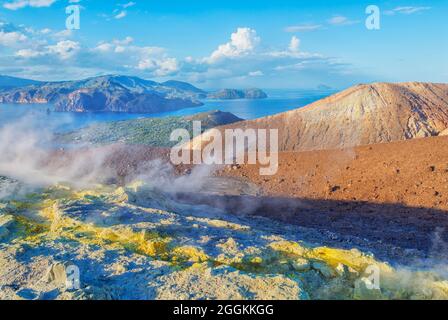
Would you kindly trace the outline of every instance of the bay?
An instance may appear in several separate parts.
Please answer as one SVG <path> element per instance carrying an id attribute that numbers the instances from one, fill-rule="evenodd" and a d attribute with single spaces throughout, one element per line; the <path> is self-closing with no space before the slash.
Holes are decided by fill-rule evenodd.
<path id="1" fill-rule="evenodd" d="M 179 116 L 186 116 L 208 111 L 219 110 L 232 113 L 239 117 L 248 120 L 268 116 L 302 107 L 332 94 L 335 91 L 327 90 L 265 90 L 268 94 L 269 98 L 260 100 L 203 100 L 204 105 L 199 107 L 182 109 L 176 111 L 151 114 L 111 113 L 79 113 L 57 112 L 52 111 L 53 106 L 45 104 L 30 104 L 26 105 L 14 104 L 0 104 L 0 127 L 10 124 L 20 123 L 28 123 L 35 127 L 44 127 L 53 131 L 58 132 L 69 131 L 90 125 L 95 123 L 134 119 L 154 117 Z"/>

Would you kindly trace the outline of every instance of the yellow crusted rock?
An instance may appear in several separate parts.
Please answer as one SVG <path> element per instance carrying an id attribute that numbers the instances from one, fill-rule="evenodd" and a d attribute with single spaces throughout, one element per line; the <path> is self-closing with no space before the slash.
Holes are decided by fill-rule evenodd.
<path id="1" fill-rule="evenodd" d="M 209 258 L 203 251 L 198 248 L 190 246 L 185 246 L 183 247 L 179 247 L 174 249 L 172 253 L 172 260 L 176 262 L 186 262 L 184 261 L 193 262 L 204 262 L 208 260 L 209 260 Z"/>

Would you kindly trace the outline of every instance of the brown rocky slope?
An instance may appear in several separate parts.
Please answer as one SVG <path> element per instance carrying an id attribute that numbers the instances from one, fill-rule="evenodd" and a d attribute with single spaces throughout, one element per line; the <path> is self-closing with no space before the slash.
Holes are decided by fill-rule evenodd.
<path id="1" fill-rule="evenodd" d="M 283 152 L 279 154 L 279 172 L 273 176 L 260 176 L 258 165 L 246 165 L 227 168 L 218 173 L 222 176 L 238 178 L 261 187 L 260 194 L 256 197 L 227 198 L 220 201 L 230 207 L 243 208 L 253 204 L 248 213 L 265 216 L 271 218 L 349 237 L 355 236 L 367 239 L 373 243 L 378 242 L 379 248 L 388 245 L 409 248 L 417 248 L 429 255 L 446 255 L 448 239 L 448 138 L 444 136 L 370 145 L 346 149 L 293 152 Z M 339 237 L 339 241 L 347 241 Z"/>
<path id="2" fill-rule="evenodd" d="M 272 116 L 239 123 L 221 128 L 275 128 L 279 130 L 279 145 L 280 151 L 302 151 L 340 148 L 403 140 L 420 137 L 437 136 L 448 127 L 448 84 L 410 82 L 397 84 L 387 83 L 379 83 L 358 85 L 302 108 Z M 199 145 L 197 138 L 193 143 L 196 149 Z"/>

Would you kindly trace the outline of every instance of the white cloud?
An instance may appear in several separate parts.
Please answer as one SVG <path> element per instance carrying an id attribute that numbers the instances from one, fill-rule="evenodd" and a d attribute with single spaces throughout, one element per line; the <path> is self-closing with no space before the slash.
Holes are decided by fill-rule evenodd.
<path id="1" fill-rule="evenodd" d="M 285 28 L 285 32 L 291 32 L 289 33 L 300 32 L 309 32 L 318 30 L 322 28 L 322 25 L 316 24 L 315 25 L 311 24 L 301 24 L 303 25 L 289 26 Z"/>
<path id="2" fill-rule="evenodd" d="M 423 11 L 429 10 L 432 8 L 430 7 L 416 7 L 408 6 L 405 6 L 401 7 L 397 7 L 391 10 L 387 11 L 385 11 L 385 14 L 389 15 L 400 14 L 404 14 L 408 15 Z"/>
<path id="3" fill-rule="evenodd" d="M 360 22 L 359 20 L 349 20 L 347 17 L 343 16 L 337 15 L 328 20 L 328 23 L 332 25 L 340 26 L 347 25 L 351 25 L 356 24 Z"/>
<path id="4" fill-rule="evenodd" d="M 17 31 L 9 32 L 0 31 L 0 45 L 5 46 L 14 46 L 21 42 L 23 42 L 27 40 L 27 36 L 24 35 L 24 34 Z"/>
<path id="5" fill-rule="evenodd" d="M 39 58 L 39 63 L 46 64 L 57 64 L 57 61 L 65 61 L 76 57 L 82 50 L 80 43 L 74 41 L 68 40 L 62 40 L 50 45 L 43 42 L 33 41 L 35 42 L 30 42 L 31 47 L 29 47 L 17 50 L 14 54 L 15 58 L 20 58 L 22 63 L 29 60 L 30 64 L 37 63 L 33 60 Z"/>
<path id="6" fill-rule="evenodd" d="M 133 43 L 134 39 L 132 37 L 128 36 L 127 37 L 121 40 L 120 39 L 116 39 L 110 42 L 100 42 L 94 49 L 93 47 L 93 51 L 106 52 L 113 52 L 120 53 L 125 52 L 128 48 L 129 45 Z"/>
<path id="7" fill-rule="evenodd" d="M 73 35 L 73 31 L 69 29 L 65 29 L 60 31 L 59 31 L 52 34 L 51 37 L 57 40 L 65 40 Z"/>
<path id="8" fill-rule="evenodd" d="M 282 65 L 275 67 L 275 70 L 278 71 L 289 71 L 296 70 L 294 71 L 301 70 L 302 70 L 306 68 L 306 61 L 302 61 L 294 64 L 286 65 Z"/>
<path id="9" fill-rule="evenodd" d="M 132 2 L 129 2 L 120 6 L 124 7 L 122 8 L 127 8 L 132 7 L 136 5 L 136 3 L 131 1 Z"/>
<path id="10" fill-rule="evenodd" d="M 270 51 L 262 53 L 262 55 L 272 58 L 277 59 L 301 59 L 299 60 L 306 59 L 320 59 L 324 57 L 320 54 L 305 52 L 300 51 L 301 40 L 296 36 L 292 36 L 288 46 L 288 50 L 282 50 Z"/>
<path id="11" fill-rule="evenodd" d="M 283 48 L 275 49 L 265 46 L 257 46 L 260 41 L 255 30 L 249 28 L 253 37 L 258 38 L 257 45 L 242 45 L 247 43 L 251 43 L 249 36 L 241 36 L 241 32 L 235 32 L 232 36 L 230 42 L 220 46 L 210 57 L 202 58 L 187 57 L 181 62 L 179 75 L 188 81 L 207 84 L 226 83 L 226 85 L 231 85 L 243 81 L 251 81 L 250 83 L 259 83 L 264 76 L 271 77 L 280 77 L 287 74 L 296 76 L 297 72 L 313 74 L 313 72 L 321 72 L 326 69 L 331 70 L 341 69 L 340 65 L 331 65 L 329 59 L 317 53 L 302 52 L 300 39 L 296 36 L 291 37 L 289 43 L 285 43 Z M 234 38 L 245 39 L 240 46 Z M 237 50 L 234 48 L 246 48 L 246 50 Z M 221 61 L 226 63 L 217 63 Z"/>
<path id="12" fill-rule="evenodd" d="M 107 42 L 102 42 L 93 48 L 83 47 L 80 43 L 69 40 L 65 40 L 49 45 L 42 45 L 31 48 L 21 49 L 15 52 L 14 57 L 16 58 L 15 65 L 28 66 L 34 70 L 60 69 L 62 63 L 64 66 L 64 72 L 81 72 L 84 74 L 90 70 L 90 74 L 105 73 L 128 73 L 139 74 L 146 77 L 159 77 L 172 75 L 178 72 L 180 68 L 177 58 L 169 57 L 164 48 L 156 47 L 142 47 L 133 45 L 133 38 L 127 36 L 126 38 Z M 70 70 L 66 69 L 67 64 L 71 66 Z"/>
<path id="13" fill-rule="evenodd" d="M 113 17 L 116 19 L 121 19 L 127 16 L 127 12 L 124 10 L 118 13 L 118 14 Z"/>
<path id="14" fill-rule="evenodd" d="M 267 77 L 275 77 L 308 72 L 325 72 L 321 70 L 341 70 L 340 65 L 330 65 L 329 59 L 317 53 L 310 53 L 303 50 L 304 45 L 297 36 L 293 36 L 280 47 L 259 46 L 260 38 L 255 30 L 250 28 L 238 28 L 230 37 L 230 41 L 221 45 L 209 56 L 205 57 L 196 56 L 176 57 L 171 56 L 167 49 L 155 46 L 139 45 L 131 36 L 100 42 L 93 46 L 88 46 L 80 42 L 65 38 L 71 35 L 59 32 L 36 30 L 27 32 L 25 26 L 17 27 L 0 21 L 0 43 L 8 42 L 9 47 L 1 48 L 7 53 L 0 56 L 0 72 L 43 79 L 67 79 L 87 77 L 99 74 L 113 73 L 132 74 L 146 78 L 156 78 L 174 77 L 183 80 L 201 83 L 211 86 L 223 83 L 230 85 L 245 81 L 255 84 Z M 15 33 L 15 35 L 4 36 L 9 33 Z M 14 40 L 18 40 L 14 46 Z"/>
<path id="15" fill-rule="evenodd" d="M 63 40 L 65 41 L 61 41 L 54 45 L 47 46 L 48 52 L 48 53 L 57 55 L 60 59 L 65 60 L 66 60 L 72 57 L 79 52 L 81 48 L 79 43 L 69 40 Z"/>
<path id="16" fill-rule="evenodd" d="M 43 28 L 45 29 L 41 29 L 40 32 L 42 34 L 47 34 L 51 33 L 52 30 L 48 28 Z"/>
<path id="17" fill-rule="evenodd" d="M 123 39 L 116 39 L 110 42 L 102 42 L 90 51 L 98 55 L 98 60 L 106 61 L 112 65 L 121 65 L 125 60 L 127 64 L 124 66 L 128 69 L 134 69 L 143 72 L 150 73 L 155 76 L 163 76 L 172 74 L 178 72 L 180 67 L 176 58 L 169 57 L 164 48 L 156 47 L 142 47 L 133 45 L 134 39 L 129 36 Z"/>
<path id="18" fill-rule="evenodd" d="M 45 53 L 30 49 L 21 49 L 15 53 L 15 56 L 22 58 L 28 59 L 31 58 L 35 58 L 44 55 L 44 54 Z"/>
<path id="19" fill-rule="evenodd" d="M 115 8 L 113 10 L 111 14 L 101 13 L 97 15 L 103 18 L 104 18 L 108 21 L 110 21 L 114 19 L 119 20 L 124 18 L 128 16 L 129 10 L 128 10 L 136 5 L 136 2 L 130 1 L 129 2 L 121 4 L 115 4 Z"/>
<path id="20" fill-rule="evenodd" d="M 93 49 L 94 51 L 103 52 L 110 52 L 114 48 L 112 44 L 110 43 L 100 43 Z"/>
<path id="21" fill-rule="evenodd" d="M 139 70 L 148 71 L 152 71 L 157 76 L 164 76 L 172 74 L 178 71 L 179 67 L 177 60 L 178 59 L 165 57 L 164 59 L 151 58 L 147 58 L 140 61 L 138 67 Z"/>
<path id="22" fill-rule="evenodd" d="M 135 74 L 146 78 L 168 76 L 173 76 L 179 72 L 184 62 L 179 62 L 176 57 L 169 56 L 164 48 L 153 46 L 141 46 L 134 44 L 134 39 L 130 36 L 109 41 L 103 41 L 92 47 L 72 39 L 66 39 L 73 34 L 65 31 L 58 32 L 48 29 L 35 30 L 24 25 L 16 26 L 8 22 L 0 21 L 0 47 L 3 53 L 0 57 L 0 68 L 1 72 L 9 73 L 24 77 L 55 79 L 68 79 L 107 73 L 114 73 Z"/>
<path id="23" fill-rule="evenodd" d="M 248 55 L 248 54 L 252 53 L 260 42 L 260 39 L 257 35 L 256 31 L 250 28 L 238 28 L 236 32 L 232 33 L 230 42 L 228 42 L 219 46 L 218 49 L 213 52 L 210 57 L 206 58 L 206 61 L 211 64 L 223 59 L 228 58 L 235 58 Z"/>
<path id="24" fill-rule="evenodd" d="M 105 52 L 110 52 L 115 51 L 113 52 L 120 53 L 125 52 L 127 48 L 126 47 L 133 43 L 134 39 L 129 36 L 121 40 L 116 39 L 111 42 L 101 42 L 93 49 L 94 51 Z"/>
<path id="25" fill-rule="evenodd" d="M 257 71 L 249 72 L 248 76 L 249 75 L 251 77 L 259 77 L 264 75 L 264 73 L 260 70 Z"/>
<path id="26" fill-rule="evenodd" d="M 114 43 L 118 45 L 129 45 L 134 42 L 134 39 L 132 37 L 128 36 L 122 40 L 114 40 Z"/>
<path id="27" fill-rule="evenodd" d="M 50 7 L 54 2 L 55 4 L 56 0 L 15 0 L 15 1 L 4 3 L 3 7 L 10 10 L 16 10 L 21 9 L 27 7 L 34 7 L 38 8 L 43 7 Z"/>
<path id="28" fill-rule="evenodd" d="M 289 50 L 292 52 L 297 52 L 299 51 L 300 43 L 300 39 L 295 36 L 294 35 L 291 39 L 289 47 Z"/>

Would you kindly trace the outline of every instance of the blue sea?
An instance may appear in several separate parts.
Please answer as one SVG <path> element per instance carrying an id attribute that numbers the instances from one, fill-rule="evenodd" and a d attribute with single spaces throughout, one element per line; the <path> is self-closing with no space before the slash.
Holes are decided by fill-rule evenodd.
<path id="1" fill-rule="evenodd" d="M 266 90 L 269 98 L 261 100 L 209 100 L 201 101 L 205 104 L 199 107 L 182 109 L 177 111 L 154 114 L 105 113 L 83 113 L 51 112 L 53 106 L 42 104 L 19 105 L 15 104 L 0 104 L 0 127 L 22 120 L 52 129 L 57 132 L 68 131 L 87 126 L 94 123 L 153 117 L 178 116 L 192 115 L 197 113 L 215 110 L 230 112 L 243 119 L 253 119 L 271 115 L 299 108 L 330 95 L 335 91 L 325 90 Z"/>

